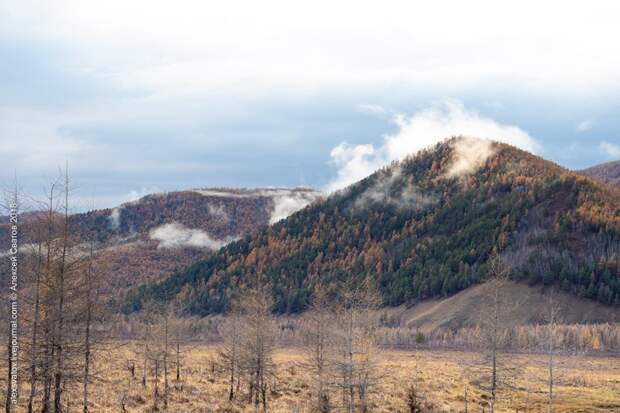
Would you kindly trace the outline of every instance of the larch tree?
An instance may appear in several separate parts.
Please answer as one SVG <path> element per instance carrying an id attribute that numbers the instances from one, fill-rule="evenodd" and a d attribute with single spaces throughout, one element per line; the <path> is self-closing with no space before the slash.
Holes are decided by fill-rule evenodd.
<path id="1" fill-rule="evenodd" d="M 491 413 L 495 412 L 499 389 L 501 385 L 509 385 L 509 381 L 515 374 L 515 368 L 507 365 L 503 359 L 503 352 L 505 347 L 508 328 L 510 321 L 509 317 L 512 309 L 516 304 L 510 302 L 506 293 L 508 288 L 509 278 L 509 267 L 499 255 L 495 254 L 489 259 L 489 278 L 485 283 L 487 291 L 483 307 L 483 311 L 480 315 L 481 319 L 480 343 L 484 351 L 484 360 L 483 369 L 487 371 L 489 378 L 489 406 Z"/>
<path id="2" fill-rule="evenodd" d="M 378 358 L 377 335 L 377 326 L 378 316 L 376 311 L 380 302 L 380 297 L 373 281 L 368 277 L 359 285 L 347 285 L 340 289 L 340 301 L 337 312 L 338 320 L 338 325 L 336 337 L 338 349 L 338 355 L 334 363 L 339 375 L 339 385 L 341 389 L 343 406 L 347 413 L 353 413 L 356 408 L 356 392 L 361 411 L 368 411 L 368 396 L 379 381 L 377 365 Z"/>
<path id="3" fill-rule="evenodd" d="M 556 350 L 558 333 L 557 328 L 560 321 L 561 313 L 559 303 L 554 290 L 550 288 L 547 299 L 545 316 L 547 325 L 545 351 L 547 354 L 548 382 L 547 413 L 553 413 L 553 406 L 555 395 L 555 383 L 556 379 L 555 368 L 555 362 L 554 357 Z"/>
<path id="4" fill-rule="evenodd" d="M 248 377 L 250 385 L 250 400 L 253 400 L 256 410 L 261 404 L 265 413 L 268 407 L 268 394 L 269 380 L 275 377 L 275 365 L 273 361 L 273 354 L 275 350 L 275 334 L 272 314 L 273 302 L 270 291 L 267 287 L 257 287 L 242 292 L 243 298 L 241 302 L 243 315 L 243 322 L 241 342 L 243 365 Z"/>
<path id="5" fill-rule="evenodd" d="M 312 373 L 316 411 L 326 413 L 330 411 L 330 389 L 331 379 L 333 375 L 334 331 L 336 318 L 333 304 L 330 299 L 328 293 L 324 287 L 316 287 L 309 311 L 305 314 L 304 321 L 305 327 L 304 336 L 305 368 Z"/>
<path id="6" fill-rule="evenodd" d="M 222 334 L 223 342 L 219 349 L 218 354 L 220 362 L 227 374 L 228 380 L 228 398 L 231 402 L 235 398 L 236 390 L 235 383 L 239 383 L 241 371 L 241 346 L 243 319 L 242 309 L 238 299 L 232 300 L 231 308 L 222 326 Z"/>

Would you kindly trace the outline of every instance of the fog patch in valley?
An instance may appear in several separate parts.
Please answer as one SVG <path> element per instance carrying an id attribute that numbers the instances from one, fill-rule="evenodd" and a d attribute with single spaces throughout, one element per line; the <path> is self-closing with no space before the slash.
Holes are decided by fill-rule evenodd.
<path id="1" fill-rule="evenodd" d="M 200 248 L 204 248 L 216 250 L 235 240 L 235 238 L 229 237 L 223 240 L 218 240 L 211 238 L 204 230 L 188 228 L 181 224 L 176 222 L 171 222 L 157 227 L 151 230 L 149 234 L 150 238 L 159 242 L 158 248 L 183 248 L 187 247 Z"/>
<path id="2" fill-rule="evenodd" d="M 323 196 L 323 193 L 309 189 L 266 188 L 265 188 L 258 189 L 240 189 L 231 191 L 216 189 L 194 189 L 193 191 L 204 196 L 209 196 L 227 198 L 254 198 L 261 197 L 270 198 L 273 202 L 273 209 L 269 221 L 270 224 L 275 223 L 302 209 Z M 217 216 L 220 210 L 209 210 L 212 215 Z M 222 209 L 221 212 L 226 213 Z"/>

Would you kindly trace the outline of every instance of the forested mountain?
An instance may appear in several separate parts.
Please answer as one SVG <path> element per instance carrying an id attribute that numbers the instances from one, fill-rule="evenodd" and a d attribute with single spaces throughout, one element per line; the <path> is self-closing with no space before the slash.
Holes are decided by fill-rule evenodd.
<path id="1" fill-rule="evenodd" d="M 320 193 L 306 188 L 286 189 L 282 188 L 245 189 L 209 188 L 147 195 L 141 199 L 123 204 L 116 208 L 97 210 L 70 215 L 68 222 L 73 244 L 85 245 L 93 242 L 97 251 L 96 258 L 104 269 L 103 275 L 106 279 L 105 285 L 110 292 L 125 293 L 128 288 L 147 282 L 159 281 L 178 269 L 182 269 L 207 256 L 213 251 L 265 225 L 278 221 L 320 197 Z M 30 230 L 42 211 L 21 214 L 20 242 L 25 251 L 32 240 Z M 0 235 L 7 232 L 7 221 L 0 216 Z"/>
<path id="2" fill-rule="evenodd" d="M 238 237 L 268 223 L 272 223 L 307 205 L 319 197 L 319 193 L 309 189 L 300 188 L 292 189 L 276 188 L 254 189 L 210 188 L 147 195 L 139 200 L 123 204 L 117 208 L 98 210 L 72 215 L 70 219 L 70 226 L 82 237 L 94 237 L 97 242 L 103 243 L 118 239 L 149 238 L 165 243 L 175 242 L 179 246 L 216 247 L 231 238 Z M 208 238 L 183 241 L 176 233 L 192 229 L 201 230 Z M 171 229 L 170 224 L 176 225 L 176 232 Z"/>
<path id="3" fill-rule="evenodd" d="M 130 288 L 140 284 L 159 281 L 178 269 L 183 269 L 230 242 L 282 218 L 312 202 L 321 195 L 315 191 L 301 188 L 293 189 L 276 188 L 252 189 L 210 188 L 148 195 L 134 202 L 127 203 L 110 210 L 99 210 L 71 216 L 71 225 L 83 240 L 95 238 L 101 247 L 97 258 L 105 263 L 107 277 L 116 291 L 124 293 Z"/>
<path id="4" fill-rule="evenodd" d="M 596 165 L 580 171 L 578 173 L 598 179 L 604 182 L 615 186 L 620 188 L 620 160 L 616 161 L 608 162 L 602 164 Z"/>
<path id="5" fill-rule="evenodd" d="M 385 305 L 411 304 L 427 298 L 448 296 L 483 281 L 488 277 L 490 256 L 500 254 L 508 265 L 512 279 L 529 284 L 554 285 L 571 294 L 616 306 L 620 304 L 620 191 L 562 168 L 550 162 L 508 145 L 464 138 L 453 138 L 380 170 L 363 180 L 276 223 L 226 246 L 206 259 L 172 275 L 163 282 L 133 290 L 127 297 L 126 311 L 139 310 L 146 299 L 178 299 L 190 313 L 202 315 L 227 310 L 232 291 L 255 282 L 269 283 L 278 312 L 299 312 L 307 306 L 315 288 L 321 284 L 335 291 L 338 284 L 360 281 L 369 276 L 376 280 Z"/>

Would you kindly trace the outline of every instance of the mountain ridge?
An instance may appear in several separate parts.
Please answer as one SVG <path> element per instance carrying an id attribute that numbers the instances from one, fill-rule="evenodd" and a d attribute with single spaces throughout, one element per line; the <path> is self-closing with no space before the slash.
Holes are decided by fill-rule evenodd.
<path id="1" fill-rule="evenodd" d="M 124 294 L 128 289 L 144 283 L 157 282 L 176 270 L 180 270 L 205 257 L 230 242 L 265 225 L 278 220 L 319 198 L 321 193 L 308 188 L 200 188 L 147 195 L 137 200 L 124 203 L 114 208 L 100 209 L 69 215 L 69 227 L 73 242 L 78 245 L 93 242 L 96 249 L 95 260 L 104 271 L 106 293 L 115 296 Z M 29 233 L 29 227 L 41 213 L 36 211 L 21 214 L 23 225 L 20 242 L 26 251 L 34 235 Z M 0 218 L 0 236 L 8 231 L 7 223 Z"/>
<path id="2" fill-rule="evenodd" d="M 591 178 L 581 176 L 546 160 L 505 144 L 487 143 L 457 136 L 381 169 L 368 177 L 290 216 L 226 246 L 207 259 L 176 273 L 160 283 L 134 290 L 128 294 L 125 311 L 137 311 L 147 297 L 164 298 L 177 297 L 190 313 L 202 315 L 227 310 L 231 291 L 248 285 L 260 277 L 271 285 L 277 312 L 299 312 L 307 306 L 317 284 L 326 285 L 334 291 L 336 284 L 374 276 L 382 293 L 384 305 L 390 306 L 453 294 L 487 279 L 489 256 L 498 252 L 509 262 L 513 278 L 531 284 L 556 284 L 566 292 L 610 305 L 620 305 L 619 257 L 620 240 L 620 190 L 611 190 Z M 480 157 L 481 150 L 468 150 L 478 144 L 487 145 L 488 156 Z"/>
<path id="3" fill-rule="evenodd" d="M 605 183 L 612 185 L 616 187 L 620 187 L 620 160 L 617 160 L 595 165 L 585 169 L 577 171 L 577 173 L 597 179 Z"/>

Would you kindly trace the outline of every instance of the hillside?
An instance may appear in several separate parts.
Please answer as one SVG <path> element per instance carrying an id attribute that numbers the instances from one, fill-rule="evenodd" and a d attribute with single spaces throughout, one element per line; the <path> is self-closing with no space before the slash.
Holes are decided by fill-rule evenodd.
<path id="1" fill-rule="evenodd" d="M 81 214 L 73 216 L 72 223 L 83 234 L 93 234 L 103 245 L 98 256 L 101 261 L 106 263 L 109 283 L 117 291 L 124 293 L 130 288 L 139 284 L 158 281 L 176 270 L 183 269 L 230 242 L 263 226 L 281 219 L 318 198 L 319 193 L 306 189 L 241 189 L 220 188 L 216 189 L 202 189 L 149 195 L 135 202 L 124 204 L 118 208 Z"/>
<path id="2" fill-rule="evenodd" d="M 412 307 L 404 306 L 391 307 L 384 310 L 384 317 L 389 320 L 398 320 L 400 325 L 425 331 L 432 331 L 443 328 L 454 329 L 483 325 L 485 319 L 484 315 L 488 308 L 486 304 L 487 298 L 491 292 L 488 283 L 483 283 L 468 288 L 448 297 L 442 297 L 425 300 Z M 500 293 L 504 297 L 507 310 L 505 317 L 514 326 L 533 324 L 544 324 L 547 312 L 549 288 L 542 285 L 530 286 L 525 283 L 510 282 L 501 288 Z M 616 307 L 602 304 L 593 300 L 579 299 L 565 292 L 555 292 L 554 299 L 561 315 L 561 322 L 565 324 L 586 324 L 612 322 L 620 322 L 620 315 Z"/>
<path id="3" fill-rule="evenodd" d="M 616 161 L 608 162 L 602 164 L 596 165 L 577 172 L 583 175 L 592 177 L 601 181 L 615 186 L 620 188 L 620 160 Z"/>
<path id="4" fill-rule="evenodd" d="M 194 262 L 206 257 L 213 251 L 242 236 L 270 223 L 276 222 L 317 199 L 321 194 L 310 189 L 298 188 L 294 189 L 274 188 L 252 189 L 209 188 L 147 195 L 141 199 L 123 204 L 116 208 L 97 210 L 71 215 L 69 219 L 70 230 L 77 244 L 84 243 L 94 240 L 97 250 L 97 260 L 105 270 L 107 292 L 125 293 L 127 289 L 143 283 L 160 281 L 174 271 L 185 268 Z M 37 213 L 24 213 L 21 218 L 23 228 L 21 244 L 26 246 L 29 241 L 28 224 L 36 219 Z M 0 233 L 6 230 L 6 220 L 0 219 Z"/>
<path id="5" fill-rule="evenodd" d="M 387 306 L 411 304 L 430 298 L 447 297 L 485 280 L 488 275 L 488 259 L 495 252 L 500 253 L 509 265 L 512 279 L 532 285 L 556 285 L 569 294 L 616 306 L 620 304 L 620 191 L 568 171 L 550 162 L 507 145 L 465 138 L 453 138 L 381 170 L 361 181 L 275 224 L 228 245 L 207 259 L 174 274 L 163 282 L 133 290 L 127 298 L 126 311 L 139 310 L 144 299 L 176 296 L 191 313 L 202 315 L 226 310 L 232 290 L 259 281 L 271 285 L 277 312 L 296 312 L 306 308 L 316 285 L 323 284 L 335 291 L 339 284 L 359 281 L 369 276 L 375 279 Z"/>

